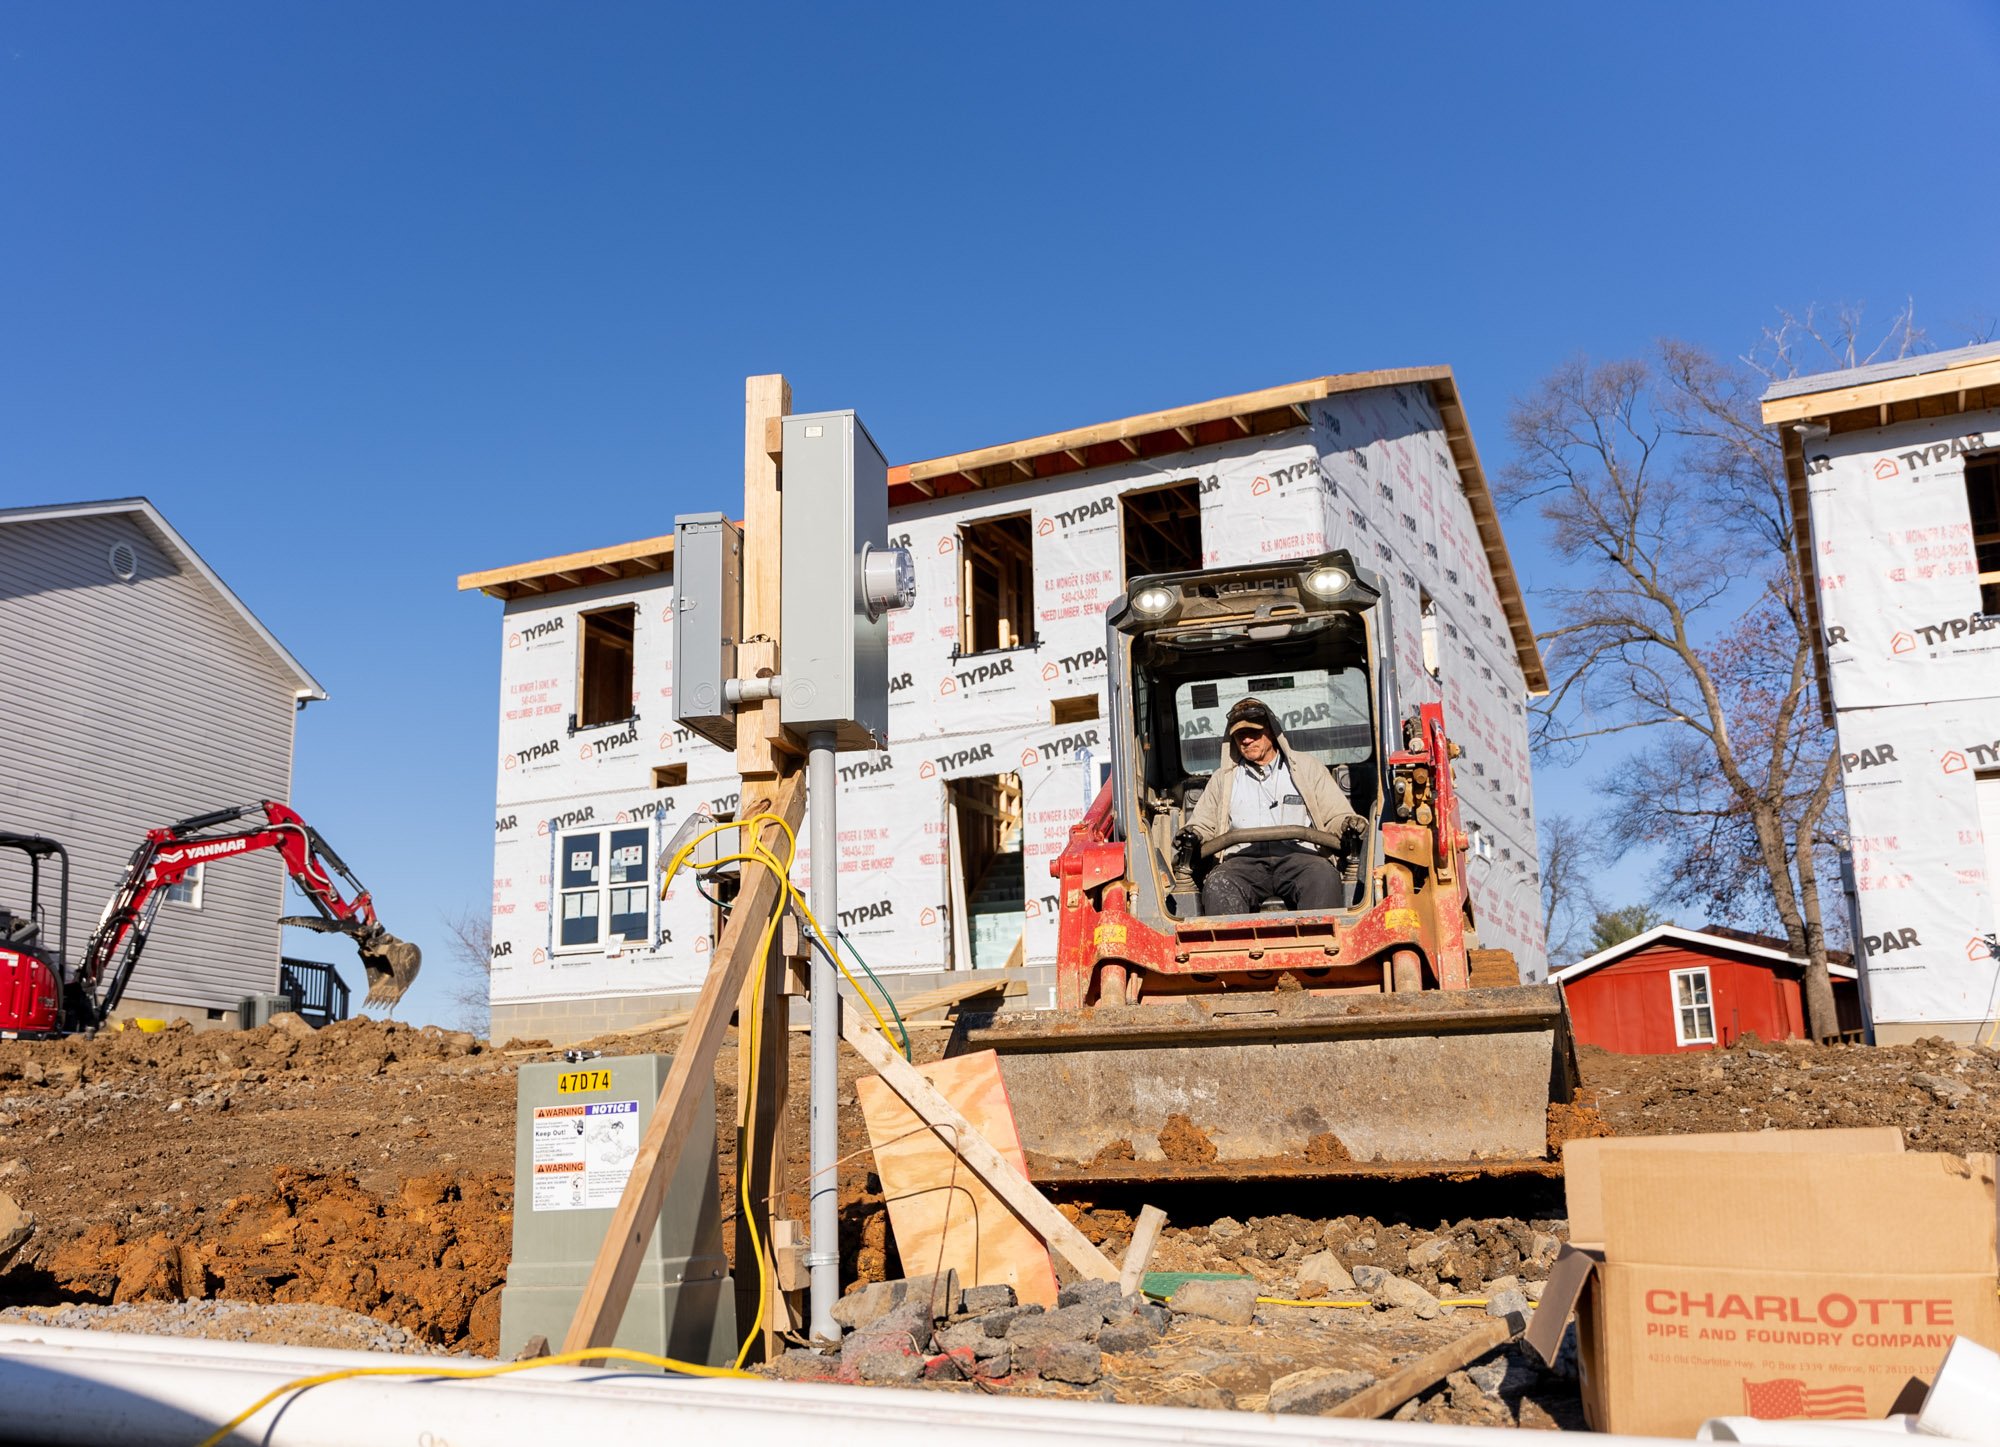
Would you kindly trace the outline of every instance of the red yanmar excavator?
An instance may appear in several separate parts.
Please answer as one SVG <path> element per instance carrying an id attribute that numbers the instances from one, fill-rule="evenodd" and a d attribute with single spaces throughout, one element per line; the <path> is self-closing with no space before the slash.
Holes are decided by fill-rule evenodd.
<path id="1" fill-rule="evenodd" d="M 1461 824 L 1442 707 L 1429 703 L 1405 716 L 1397 705 L 1388 598 L 1347 551 L 1310 559 L 1137 578 L 1107 614 L 1111 775 L 1055 862 L 1059 927 L 1054 1010 L 963 1015 L 946 1053 L 996 1050 L 1033 1177 L 1054 1182 L 1484 1173 L 1546 1169 L 1549 1105 L 1574 1093 L 1574 1049 L 1559 988 L 1521 986 L 1511 953 L 1479 949 L 1467 874 L 1469 842 Z M 1328 766 L 1366 826 L 1338 837 L 1285 826 L 1230 831 L 1187 849 L 1182 830 L 1223 754 L 1228 709 L 1253 695 L 1274 711 L 1290 747 Z M 1346 903 L 1330 912 L 1293 912 L 1271 899 L 1256 914 L 1204 915 L 1199 887 L 1208 864 L 1230 846 L 1284 838 L 1314 846 L 1339 866 Z"/>
<path id="2" fill-rule="evenodd" d="M 351 937 L 358 947 L 369 983 L 366 1003 L 386 1006 L 401 998 L 421 969 L 420 948 L 389 933 L 378 921 L 370 895 L 314 828 L 284 803 L 263 801 L 205 813 L 150 831 L 133 855 L 80 960 L 71 969 L 68 960 L 69 863 L 63 845 L 41 836 L 0 832 L 0 848 L 22 851 L 30 865 L 30 900 L 26 915 L 0 909 L 0 1037 L 43 1037 L 96 1029 L 106 1021 L 122 997 L 167 890 L 201 864 L 267 849 L 277 850 L 290 877 L 317 911 L 313 916 L 284 916 L 282 923 Z M 53 861 L 60 869 L 60 899 L 55 939 L 51 942 L 42 899 L 44 866 Z M 262 824 L 229 833 L 220 828 L 261 812 Z"/>

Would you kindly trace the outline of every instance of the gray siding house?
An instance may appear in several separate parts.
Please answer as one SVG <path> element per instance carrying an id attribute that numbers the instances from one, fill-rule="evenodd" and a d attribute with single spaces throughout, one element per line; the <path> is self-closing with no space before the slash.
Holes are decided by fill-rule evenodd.
<path id="1" fill-rule="evenodd" d="M 264 799 L 289 800 L 296 710 L 326 695 L 319 685 L 145 498 L 0 510 L 0 675 L 7 683 L 0 719 L 0 828 L 49 836 L 65 844 L 71 858 L 70 956 L 78 959 L 131 854 L 148 829 L 216 808 Z M 274 852 L 219 862 L 164 904 L 118 1014 L 234 1023 L 242 996 L 276 989 L 286 879 Z M 18 856 L 0 858 L 0 901 L 25 907 L 26 871 Z"/>

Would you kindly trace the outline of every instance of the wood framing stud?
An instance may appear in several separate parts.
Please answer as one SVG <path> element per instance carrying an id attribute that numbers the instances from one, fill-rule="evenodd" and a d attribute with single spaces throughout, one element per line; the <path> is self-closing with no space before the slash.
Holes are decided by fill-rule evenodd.
<path id="1" fill-rule="evenodd" d="M 782 417 L 774 416 L 765 419 L 765 454 L 772 459 L 781 459 L 783 448 L 783 438 Z"/>

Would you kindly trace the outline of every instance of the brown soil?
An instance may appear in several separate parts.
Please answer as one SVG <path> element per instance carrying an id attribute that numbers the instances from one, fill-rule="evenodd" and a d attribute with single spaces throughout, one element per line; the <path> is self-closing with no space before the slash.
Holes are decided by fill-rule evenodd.
<path id="1" fill-rule="evenodd" d="M 1136 1160 L 1136 1152 L 1131 1140 L 1121 1138 L 1108 1144 L 1098 1151 L 1093 1158 L 1093 1164 L 1108 1164 L 1116 1162 L 1128 1162 Z"/>
<path id="2" fill-rule="evenodd" d="M 1159 1145 L 1168 1161 L 1180 1164 L 1204 1165 L 1214 1161 L 1219 1152 L 1206 1133 L 1194 1124 L 1186 1114 L 1175 1113 L 1168 1116 L 1157 1137 Z"/>
<path id="3" fill-rule="evenodd" d="M 1309 1140 L 1305 1154 L 1307 1162 L 1314 1165 L 1331 1165 L 1354 1160 L 1351 1153 L 1335 1133 L 1327 1132 L 1315 1135 Z"/>
<path id="4" fill-rule="evenodd" d="M 1574 1101 L 1550 1103 L 1547 1110 L 1547 1147 L 1551 1159 L 1560 1159 L 1563 1142 L 1570 1140 L 1614 1135 L 1614 1131 L 1593 1105 L 1579 1099 Z"/>

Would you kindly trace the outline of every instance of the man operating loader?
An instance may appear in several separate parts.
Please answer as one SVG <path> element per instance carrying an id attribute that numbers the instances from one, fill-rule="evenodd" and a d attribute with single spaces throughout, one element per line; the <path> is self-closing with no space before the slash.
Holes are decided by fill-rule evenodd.
<path id="1" fill-rule="evenodd" d="M 1293 752 L 1270 708 L 1256 697 L 1245 697 L 1228 710 L 1226 729 L 1228 748 L 1176 842 L 1184 856 L 1193 857 L 1203 842 L 1231 832 L 1274 827 L 1308 829 L 1347 841 L 1365 825 L 1325 766 L 1308 754 Z M 1331 911 L 1345 906 L 1345 889 L 1338 863 L 1319 846 L 1299 839 L 1266 839 L 1235 844 L 1223 850 L 1199 887 L 1203 914 L 1226 915 L 1255 913 L 1266 899 L 1276 897 L 1294 911 Z"/>

